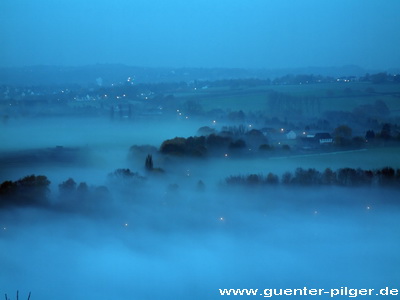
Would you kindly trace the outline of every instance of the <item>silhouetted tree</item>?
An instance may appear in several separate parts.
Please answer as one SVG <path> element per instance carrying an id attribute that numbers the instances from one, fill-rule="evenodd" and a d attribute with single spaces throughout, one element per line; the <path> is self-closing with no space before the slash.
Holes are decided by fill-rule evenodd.
<path id="1" fill-rule="evenodd" d="M 337 175 L 337 181 L 339 185 L 348 186 L 353 186 L 356 184 L 357 180 L 357 173 L 355 169 L 349 168 L 342 168 L 338 170 Z"/>
<path id="2" fill-rule="evenodd" d="M 219 148 L 224 147 L 224 148 L 228 147 L 232 140 L 232 139 L 228 137 L 218 136 L 220 135 L 210 134 L 206 139 L 206 143 L 208 147 L 213 148 Z"/>
<path id="3" fill-rule="evenodd" d="M 62 193 L 70 193 L 76 190 L 76 182 L 71 178 L 69 178 L 69 179 L 65 181 L 60 184 L 59 185 L 59 191 Z"/>
<path id="4" fill-rule="evenodd" d="M 288 185 L 286 184 L 291 184 L 292 182 L 293 177 L 292 173 L 288 172 L 286 172 L 282 175 L 282 179 L 281 181 L 282 183 Z"/>
<path id="5" fill-rule="evenodd" d="M 350 139 L 352 135 L 352 130 L 349 126 L 345 125 L 341 125 L 336 128 L 335 129 L 333 135 L 336 137 L 340 137 Z"/>
<path id="6" fill-rule="evenodd" d="M 238 140 L 231 142 L 229 146 L 230 149 L 242 149 L 246 147 L 246 144 L 244 140 L 240 139 L 238 139 Z"/>
<path id="7" fill-rule="evenodd" d="M 254 185 L 257 184 L 261 183 L 261 176 L 256 174 L 251 174 L 249 175 L 248 175 L 246 180 L 248 184 Z"/>
<path id="8" fill-rule="evenodd" d="M 30 175 L 18 180 L 14 182 L 10 181 L 6 181 L 1 184 L 0 189 L 0 205 L 43 205 L 47 204 L 47 198 L 49 191 L 48 187 L 50 183 L 46 176 L 40 175 L 36 176 L 34 175 Z"/>
<path id="9" fill-rule="evenodd" d="M 270 174 L 269 172 L 266 178 L 266 183 L 268 184 L 275 185 L 279 183 L 279 179 L 278 176 L 270 172 Z"/>
<path id="10" fill-rule="evenodd" d="M 307 170 L 305 170 L 301 168 L 297 168 L 294 175 L 293 182 L 297 184 L 304 185 L 315 185 L 320 184 L 321 180 L 321 174 L 315 169 L 311 168 Z"/>
<path id="11" fill-rule="evenodd" d="M 89 194 L 89 190 L 88 186 L 85 182 L 81 182 L 78 186 L 76 191 L 77 197 L 80 200 L 86 199 L 87 198 Z"/>
<path id="12" fill-rule="evenodd" d="M 369 130 L 366 132 L 365 139 L 368 141 L 373 141 L 375 138 L 375 132 L 373 130 Z"/>
<path id="13" fill-rule="evenodd" d="M 261 131 L 256 129 L 252 129 L 245 134 L 246 142 L 252 147 L 257 148 L 262 144 L 268 144 L 268 140 L 267 139 Z"/>
<path id="14" fill-rule="evenodd" d="M 335 139 L 335 144 L 339 146 L 347 146 L 351 144 L 351 140 L 350 139 L 352 135 L 352 130 L 349 126 L 345 125 L 341 125 L 336 128 L 335 129 L 333 135 Z"/>
<path id="15" fill-rule="evenodd" d="M 332 185 L 336 184 L 336 173 L 331 170 L 330 168 L 326 168 L 321 177 L 321 180 L 322 184 L 328 185 Z"/>
<path id="16" fill-rule="evenodd" d="M 370 79 L 373 84 L 379 84 L 387 82 L 388 78 L 388 76 L 386 72 L 380 72 L 382 73 L 378 73 L 370 75 Z"/>
<path id="17" fill-rule="evenodd" d="M 182 156 L 184 155 L 193 156 L 197 156 L 199 157 L 207 155 L 207 149 L 205 145 L 206 143 L 206 139 L 203 135 L 199 137 L 190 137 L 186 139 L 181 137 L 177 137 L 169 140 L 165 140 L 162 144 L 160 148 L 160 152 L 164 154 L 169 154 Z"/>
<path id="18" fill-rule="evenodd" d="M 184 155 L 185 153 L 185 138 L 179 137 L 177 137 L 173 139 L 165 140 L 162 144 L 160 148 L 160 152 L 164 154 Z"/>
<path id="19" fill-rule="evenodd" d="M 146 178 L 142 176 L 139 173 L 130 171 L 130 169 L 118 169 L 108 175 L 110 179 L 125 180 L 133 179 L 136 180 L 143 180 Z"/>
<path id="20" fill-rule="evenodd" d="M 378 179 L 378 183 L 383 186 L 391 186 L 395 184 L 396 180 L 396 175 L 395 177 L 396 172 L 393 168 L 389 167 L 385 167 L 378 171 L 377 170 Z"/>
<path id="21" fill-rule="evenodd" d="M 383 139 L 387 140 L 391 138 L 391 125 L 389 123 L 385 123 L 382 127 L 380 135 Z"/>
<path id="22" fill-rule="evenodd" d="M 149 171 L 153 170 L 153 162 L 152 155 L 148 154 L 145 161 L 145 166 L 146 170 L 150 170 Z"/>

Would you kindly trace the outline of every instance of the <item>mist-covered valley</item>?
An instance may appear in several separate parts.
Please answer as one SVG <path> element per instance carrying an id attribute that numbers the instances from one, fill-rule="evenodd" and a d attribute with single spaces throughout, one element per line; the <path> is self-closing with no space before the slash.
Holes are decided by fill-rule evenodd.
<path id="1" fill-rule="evenodd" d="M 95 299 L 99 300 L 216 299 L 223 297 L 296 298 L 389 299 L 398 297 L 400 288 L 400 55 L 400 0 L 356 0 L 352 1 L 286 0 L 219 1 L 147 0 L 124 1 L 94 0 L 1 0 L 0 9 L 0 296 L 7 300 Z"/>
<path id="2" fill-rule="evenodd" d="M 0 281 L 7 294 L 19 290 L 20 296 L 29 292 L 37 299 L 97 298 L 150 299 L 161 297 L 168 299 L 215 299 L 220 297 L 219 288 L 257 288 L 261 290 L 268 288 L 338 288 L 345 286 L 356 288 L 396 288 L 398 283 L 399 191 L 397 184 L 385 187 L 372 183 L 365 185 L 283 184 L 283 173 L 299 168 L 320 170 L 322 176 L 326 168 L 338 169 L 347 167 L 376 169 L 388 166 L 398 168 L 397 152 L 390 147 L 387 157 L 374 157 L 375 148 L 322 153 L 292 154 L 285 152 L 267 156 L 217 155 L 202 157 L 167 155 L 160 152 L 161 143 L 175 136 L 195 136 L 205 122 L 201 119 L 188 120 L 113 122 L 106 118 L 66 118 L 13 119 L 2 125 L 2 161 L 1 182 L 10 181 L 21 187 L 21 179 L 32 174 L 45 176 L 50 181 L 44 193 L 28 187 L 28 195 L 18 191 L 13 205 L 6 201 L 7 195 L 3 193 L 0 236 L 2 269 Z M 261 177 L 271 172 L 277 176 L 279 183 L 263 184 L 252 182 L 229 184 L 228 176 L 257 174 Z M 148 154 L 152 152 L 152 168 L 145 167 Z M 18 202 L 21 197 L 26 197 L 33 202 Z M 35 201 L 36 197 L 46 197 L 45 201 Z"/>
<path id="3" fill-rule="evenodd" d="M 123 194 L 115 188 L 112 199 L 92 199 L 90 204 L 75 203 L 44 208 L 10 208 L 1 212 L 2 228 L 1 234 L 3 270 L 1 281 L 9 290 L 30 291 L 35 297 L 67 299 L 71 297 L 108 299 L 112 297 L 147 299 L 158 297 L 169 299 L 184 298 L 211 299 L 220 297 L 218 289 L 232 286 L 236 288 L 300 288 L 304 286 L 329 289 L 344 286 L 355 288 L 366 288 L 396 287 L 398 256 L 398 191 L 385 191 L 373 189 L 326 188 L 314 190 L 307 188 L 284 189 L 280 188 L 255 190 L 251 188 L 228 190 L 209 189 L 199 192 L 192 188 L 175 191 L 165 191 L 154 183 L 147 183 L 145 192 L 139 187 L 122 187 Z"/>

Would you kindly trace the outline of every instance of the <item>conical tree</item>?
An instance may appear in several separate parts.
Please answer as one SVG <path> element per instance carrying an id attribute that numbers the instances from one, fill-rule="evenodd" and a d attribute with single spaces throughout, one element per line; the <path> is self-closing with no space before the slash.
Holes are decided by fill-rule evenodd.
<path id="1" fill-rule="evenodd" d="M 146 170 L 153 170 L 153 162 L 152 155 L 148 154 L 145 161 L 145 166 Z"/>

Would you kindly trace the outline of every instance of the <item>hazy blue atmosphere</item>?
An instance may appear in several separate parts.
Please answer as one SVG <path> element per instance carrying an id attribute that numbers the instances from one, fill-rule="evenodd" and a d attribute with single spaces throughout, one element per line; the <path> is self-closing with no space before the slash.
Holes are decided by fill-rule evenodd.
<path id="1" fill-rule="evenodd" d="M 0 0 L 0 298 L 7 300 L 196 300 L 230 298 L 241 295 L 255 298 L 389 300 L 399 298 L 400 288 L 400 0 L 109 0 Z"/>
<path id="2" fill-rule="evenodd" d="M 210 1 L 206 0 L 183 1 L 143 0 L 94 1 L 66 0 L 1 0 L 0 5 L 0 66 L 53 65 L 84 65 L 100 63 L 120 63 L 129 65 L 159 67 L 230 67 L 253 68 L 285 68 L 290 67 L 359 65 L 365 68 L 381 70 L 400 66 L 400 37 L 397 33 L 400 29 L 400 2 L 396 0 L 344 0 L 330 1 L 308 0 L 303 1 L 291 0 Z"/>

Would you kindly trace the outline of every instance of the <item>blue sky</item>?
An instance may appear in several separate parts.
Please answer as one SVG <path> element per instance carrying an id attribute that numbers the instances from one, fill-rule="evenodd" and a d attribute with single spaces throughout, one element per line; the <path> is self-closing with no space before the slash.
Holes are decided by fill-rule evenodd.
<path id="1" fill-rule="evenodd" d="M 84 65 L 100 63 L 119 63 L 131 65 L 155 67 L 226 67 L 277 68 L 319 66 L 339 66 L 354 64 L 367 68 L 382 69 L 400 66 L 400 1 L 396 0 L 241 0 L 113 0 L 0 0 L 0 66 L 51 65 Z"/>

